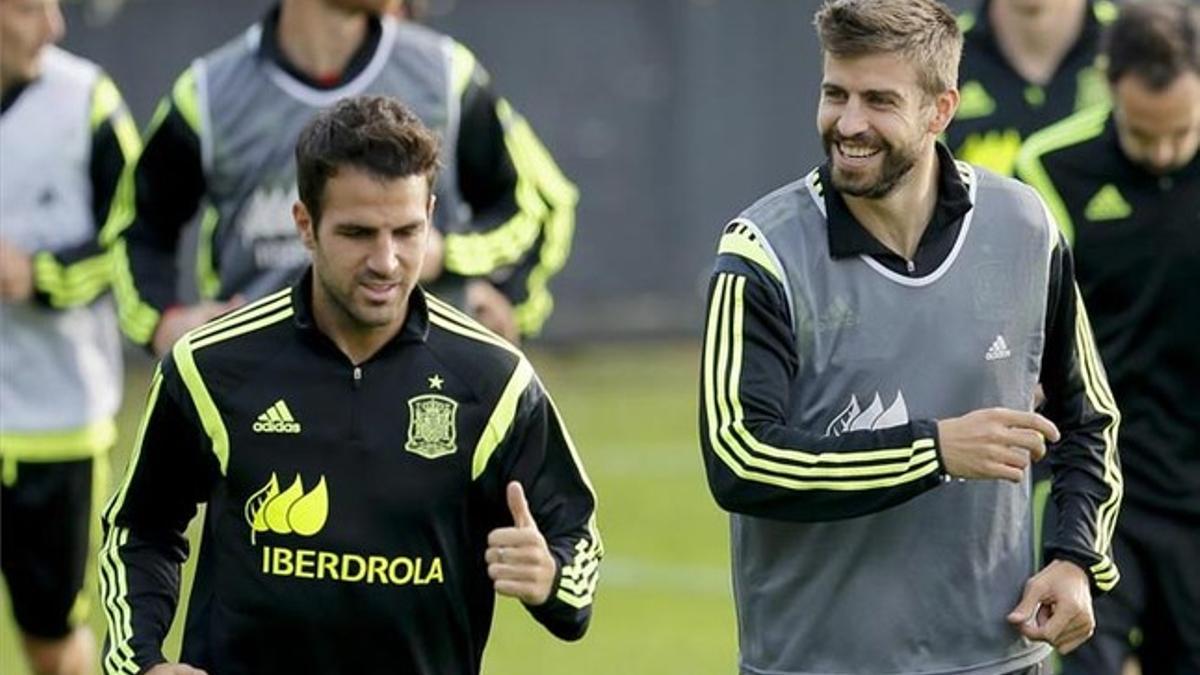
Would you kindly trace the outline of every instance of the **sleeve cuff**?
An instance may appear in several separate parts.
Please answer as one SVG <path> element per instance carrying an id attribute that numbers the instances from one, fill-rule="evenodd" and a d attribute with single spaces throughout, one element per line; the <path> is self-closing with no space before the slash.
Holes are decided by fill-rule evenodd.
<path id="1" fill-rule="evenodd" d="M 591 604 L 578 609 L 558 597 L 563 577 L 563 563 L 555 554 L 556 572 L 549 597 L 543 604 L 536 606 L 526 605 L 527 609 L 534 618 L 555 636 L 565 641 L 574 641 L 583 637 L 589 625 Z"/>
<path id="2" fill-rule="evenodd" d="M 919 419 L 910 422 L 910 428 L 914 441 L 924 438 L 931 438 L 934 442 L 934 449 L 937 461 L 937 470 L 936 474 L 940 483 L 950 482 L 954 478 L 946 471 L 936 419 Z"/>
<path id="3" fill-rule="evenodd" d="M 1094 554 L 1053 547 L 1047 547 L 1045 551 L 1044 560 L 1048 561 L 1061 560 L 1073 563 L 1083 570 L 1089 581 L 1089 586 L 1093 597 L 1106 593 L 1114 587 L 1118 576 L 1115 565 L 1110 562 L 1106 565 L 1101 565 L 1104 561 Z M 1097 570 L 1112 570 L 1107 574 L 1098 574 Z"/>

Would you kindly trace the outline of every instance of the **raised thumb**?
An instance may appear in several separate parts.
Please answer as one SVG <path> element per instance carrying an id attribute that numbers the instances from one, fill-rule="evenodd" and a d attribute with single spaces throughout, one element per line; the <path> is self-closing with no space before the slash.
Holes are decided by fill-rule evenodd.
<path id="1" fill-rule="evenodd" d="M 508 484 L 506 492 L 507 503 L 515 525 L 516 527 L 521 528 L 536 527 L 536 523 L 532 515 L 521 484 L 517 481 L 513 481 Z"/>

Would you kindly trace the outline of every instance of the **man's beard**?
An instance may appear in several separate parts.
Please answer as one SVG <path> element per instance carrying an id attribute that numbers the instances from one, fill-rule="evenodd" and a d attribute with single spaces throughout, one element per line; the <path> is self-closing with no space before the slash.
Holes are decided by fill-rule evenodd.
<path id="1" fill-rule="evenodd" d="M 831 177 L 834 189 L 845 195 L 870 199 L 880 199 L 890 194 L 903 180 L 915 166 L 917 155 L 907 148 L 900 150 L 885 140 L 864 133 L 848 138 L 837 135 L 835 130 L 831 129 L 821 135 L 825 152 L 830 161 Z M 871 147 L 878 147 L 883 157 L 877 180 L 868 184 L 852 180 L 840 174 L 833 159 L 835 144 L 848 141 Z"/>

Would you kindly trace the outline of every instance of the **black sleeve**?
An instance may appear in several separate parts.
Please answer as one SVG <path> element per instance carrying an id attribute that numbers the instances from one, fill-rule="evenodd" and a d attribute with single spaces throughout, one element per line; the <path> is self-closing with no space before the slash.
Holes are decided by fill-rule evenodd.
<path id="1" fill-rule="evenodd" d="M 541 226 L 540 213 L 544 207 L 535 192 L 518 193 L 518 175 L 516 162 L 508 147 L 505 130 L 496 111 L 497 99 L 487 87 L 487 74 L 476 68 L 476 73 L 467 84 L 460 101 L 461 118 L 455 151 L 459 190 L 471 209 L 471 220 L 466 229 L 446 233 L 445 268 L 448 273 L 473 277 L 497 274 L 520 259 L 530 248 Z"/>
<path id="2" fill-rule="evenodd" d="M 553 308 L 547 282 L 565 266 L 573 236 L 578 191 L 564 175 L 525 119 L 490 89 L 487 73 L 476 64 L 463 90 L 460 102 L 461 115 L 456 154 L 459 187 L 472 212 L 472 220 L 466 231 L 449 233 L 446 238 L 445 268 L 450 274 L 489 278 L 514 305 L 518 327 L 524 335 L 537 334 Z"/>
<path id="3" fill-rule="evenodd" d="M 91 139 L 88 171 L 91 188 L 91 211 L 94 230 L 91 236 L 83 241 L 58 249 L 35 252 L 34 257 L 34 300 L 47 307 L 66 308 L 88 304 L 109 289 L 111 277 L 110 243 L 106 229 L 112 210 L 120 210 L 118 185 L 128 166 L 135 161 L 140 149 L 140 141 L 136 127 L 126 106 L 115 86 L 107 76 L 102 76 L 93 90 L 91 108 Z"/>
<path id="4" fill-rule="evenodd" d="M 103 515 L 104 538 L 100 556 L 100 586 L 109 630 L 101 656 L 104 673 L 135 674 L 165 660 L 161 647 L 172 621 L 179 598 L 181 566 L 190 553 L 185 531 L 200 502 L 206 501 L 219 476 L 219 467 L 190 398 L 169 358 L 153 377 L 142 427 L 123 483 L 111 499 Z"/>
<path id="5" fill-rule="evenodd" d="M 910 499 L 942 483 L 943 474 L 935 420 L 918 420 L 889 429 L 850 431 L 834 436 L 789 425 L 789 401 L 799 361 L 784 289 L 777 278 L 756 263 L 733 253 L 720 254 L 710 286 L 703 355 L 700 412 L 700 437 L 709 486 L 718 504 L 727 511 L 790 521 L 829 521 L 877 512 Z M 722 240 L 740 234 L 731 228 Z"/>
<path id="6" fill-rule="evenodd" d="M 1063 559 L 1077 563 L 1089 574 L 1094 591 L 1109 591 L 1120 577 L 1111 555 L 1111 540 L 1121 501 L 1121 472 L 1116 442 L 1120 416 L 1114 401 L 1079 291 L 1075 283 L 1071 251 L 1061 235 L 1052 255 L 1046 322 L 1046 345 L 1040 377 L 1046 394 L 1045 415 L 1058 426 L 1063 439 L 1049 449 L 1048 457 L 1052 471 L 1052 495 L 1058 514 L 1057 529 L 1046 538 L 1046 560 Z"/>
<path id="7" fill-rule="evenodd" d="M 148 345 L 152 339 L 162 311 L 177 303 L 177 253 L 182 231 L 197 210 L 206 190 L 199 136 L 173 99 L 169 97 L 161 103 L 148 133 L 145 147 L 133 173 L 134 213 L 122 229 L 117 258 L 116 295 L 119 304 L 122 330 L 135 344 Z"/>
<path id="8" fill-rule="evenodd" d="M 576 640 L 583 636 L 589 625 L 603 547 L 595 521 L 595 496 L 572 441 L 555 406 L 526 361 L 522 361 L 514 378 L 527 377 L 529 381 L 520 397 L 511 433 L 500 450 L 502 458 L 493 491 L 497 510 L 503 510 L 506 527 L 512 524 L 503 493 L 509 481 L 519 481 L 525 490 L 531 511 L 557 565 L 558 570 L 549 598 L 540 606 L 526 606 L 532 616 L 556 636 L 565 640 Z"/>
<path id="9" fill-rule="evenodd" d="M 461 110 L 459 141 L 456 151 L 458 178 L 463 197 L 472 208 L 475 221 L 481 223 L 502 222 L 512 217 L 518 210 L 516 199 L 517 171 L 505 144 L 504 129 L 496 113 L 497 97 L 485 84 L 473 80 L 466 88 L 460 102 Z"/>
<path id="10" fill-rule="evenodd" d="M 140 150 L 140 139 L 135 125 L 127 110 L 122 111 L 99 124 L 93 133 L 89 166 L 89 176 L 92 187 L 92 215 L 99 230 L 108 222 L 110 212 L 117 197 L 118 184 L 127 166 L 135 163 Z"/>

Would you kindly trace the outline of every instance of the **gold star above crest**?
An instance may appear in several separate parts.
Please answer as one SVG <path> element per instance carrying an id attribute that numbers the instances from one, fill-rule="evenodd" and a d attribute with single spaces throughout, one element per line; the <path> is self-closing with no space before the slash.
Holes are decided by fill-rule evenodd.
<path id="1" fill-rule="evenodd" d="M 441 391 L 445 380 L 439 375 L 435 374 L 428 378 L 429 388 Z"/>

